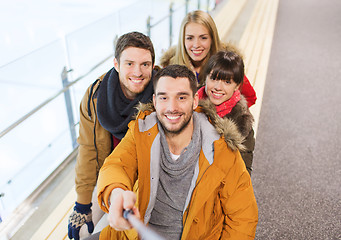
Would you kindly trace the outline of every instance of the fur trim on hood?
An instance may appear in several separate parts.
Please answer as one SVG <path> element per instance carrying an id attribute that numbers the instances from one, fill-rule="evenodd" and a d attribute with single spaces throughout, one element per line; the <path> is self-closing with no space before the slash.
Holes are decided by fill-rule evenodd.
<path id="1" fill-rule="evenodd" d="M 173 46 L 171 47 L 163 53 L 160 59 L 160 65 L 163 67 L 167 66 L 171 64 L 174 64 L 174 58 L 176 51 L 176 47 L 178 46 Z M 237 47 L 230 43 L 221 43 L 221 45 L 220 50 L 229 51 L 235 52 L 236 53 L 243 58 L 243 57 L 240 51 Z"/>
<path id="2" fill-rule="evenodd" d="M 165 67 L 169 65 L 173 64 L 173 59 L 175 55 L 176 51 L 176 46 L 173 46 L 171 47 L 163 53 L 160 59 L 160 65 L 163 67 Z"/>
<path id="3" fill-rule="evenodd" d="M 246 136 L 242 135 L 242 134 L 239 130 L 239 128 L 235 121 L 225 117 L 224 118 L 220 118 L 215 109 L 214 105 L 209 101 L 205 100 L 200 100 L 199 105 L 200 106 L 196 111 L 204 113 L 208 118 L 219 134 L 224 137 L 224 139 L 228 146 L 234 151 L 238 149 L 240 151 L 244 151 L 245 147 L 243 144 Z M 151 112 L 155 111 L 153 103 L 149 103 L 145 104 L 143 103 L 139 103 L 136 108 L 142 112 L 148 111 L 146 112 Z M 251 126 L 252 128 L 252 123 Z"/>
<path id="4" fill-rule="evenodd" d="M 228 118 L 222 118 L 216 113 L 216 109 L 214 105 L 214 104 L 211 103 L 209 99 L 199 100 L 199 105 L 202 109 L 202 110 L 208 117 L 218 133 L 224 137 L 225 141 L 229 147 L 233 150 L 237 149 L 241 151 L 245 151 L 245 147 L 243 144 L 245 137 L 239 132 L 237 124 L 232 120 Z"/>
<path id="5" fill-rule="evenodd" d="M 216 109 L 214 104 L 208 99 L 203 99 L 199 101 L 199 106 L 202 107 L 203 112 L 207 115 L 218 132 L 222 134 L 225 138 L 225 140 L 232 149 L 234 149 L 230 146 L 235 146 L 241 151 L 246 151 L 245 147 L 243 144 L 246 138 L 249 134 L 253 127 L 254 119 L 247 106 L 246 100 L 244 96 L 241 96 L 241 99 L 232 110 L 231 112 L 222 118 L 216 113 Z"/>
<path id="6" fill-rule="evenodd" d="M 138 102 L 140 103 L 136 105 L 136 109 L 138 110 L 138 113 L 135 118 L 136 119 L 139 114 L 139 112 L 146 112 L 144 111 L 150 112 L 154 112 L 155 110 L 153 102 L 145 103 Z"/>
<path id="7" fill-rule="evenodd" d="M 226 43 L 221 43 L 221 48 L 218 50 L 223 51 L 230 51 L 236 53 L 243 59 L 243 56 L 239 48 L 234 45 L 234 44 L 228 42 Z"/>

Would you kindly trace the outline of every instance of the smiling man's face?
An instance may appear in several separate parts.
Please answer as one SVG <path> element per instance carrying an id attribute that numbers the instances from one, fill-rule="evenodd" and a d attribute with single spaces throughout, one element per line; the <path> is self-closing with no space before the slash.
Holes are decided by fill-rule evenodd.
<path id="1" fill-rule="evenodd" d="M 150 51 L 145 49 L 133 47 L 128 47 L 121 53 L 120 57 L 119 62 L 114 58 L 114 65 L 116 70 L 119 74 L 120 85 L 123 92 L 125 96 L 129 99 L 134 99 L 137 95 L 143 91 L 151 79 L 153 66 L 152 63 L 152 57 Z"/>
<path id="2" fill-rule="evenodd" d="M 153 98 L 154 105 L 158 119 L 163 127 L 166 134 L 170 134 L 175 135 L 179 134 L 188 128 L 188 127 L 193 128 L 193 119 L 192 121 L 193 110 L 197 107 L 198 103 L 198 98 L 197 94 L 193 95 L 188 78 L 179 77 L 177 78 L 173 78 L 168 76 L 164 76 L 159 79 L 157 84 Z"/>

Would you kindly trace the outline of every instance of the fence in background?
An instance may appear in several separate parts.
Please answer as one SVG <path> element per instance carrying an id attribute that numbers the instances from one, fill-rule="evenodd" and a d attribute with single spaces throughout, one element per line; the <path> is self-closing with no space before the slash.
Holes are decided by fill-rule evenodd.
<path id="1" fill-rule="evenodd" d="M 0 68 L 0 85 L 3 90 L 1 105 L 2 115 L 0 126 L 0 162 L 1 166 L 0 175 L 0 221 L 6 219 L 17 206 L 26 198 L 58 167 L 77 146 L 76 139 L 78 135 L 79 104 L 86 89 L 98 76 L 109 70 L 112 66 L 114 40 L 123 33 L 134 31 L 139 31 L 149 35 L 153 42 L 157 58 L 161 56 L 161 52 L 177 42 L 180 23 L 187 12 L 197 9 L 209 11 L 215 7 L 215 1 L 169 1 L 143 0 L 116 12 L 104 18 L 67 35 L 62 39 L 58 40 Z"/>

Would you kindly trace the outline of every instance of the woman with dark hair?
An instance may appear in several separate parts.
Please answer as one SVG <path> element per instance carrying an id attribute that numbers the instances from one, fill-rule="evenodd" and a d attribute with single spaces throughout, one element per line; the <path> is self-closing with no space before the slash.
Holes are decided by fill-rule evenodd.
<path id="1" fill-rule="evenodd" d="M 238 135 L 242 140 L 243 147 L 245 148 L 239 149 L 248 171 L 250 175 L 252 170 L 253 152 L 255 143 L 253 127 L 253 117 L 248 108 L 245 98 L 240 92 L 239 90 L 243 83 L 244 75 L 244 64 L 240 55 L 233 51 L 219 51 L 210 58 L 201 73 L 206 85 L 198 90 L 199 99 L 201 99 L 199 105 L 203 106 L 203 109 L 207 109 L 206 113 L 210 118 L 214 125 L 223 126 L 228 130 L 229 134 Z"/>

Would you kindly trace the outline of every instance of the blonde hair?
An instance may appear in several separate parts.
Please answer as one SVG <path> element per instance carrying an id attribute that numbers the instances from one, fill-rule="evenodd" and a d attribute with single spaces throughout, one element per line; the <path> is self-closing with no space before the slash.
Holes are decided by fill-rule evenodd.
<path id="1" fill-rule="evenodd" d="M 221 45 L 220 40 L 216 26 L 215 22 L 209 14 L 205 12 L 200 10 L 195 10 L 197 11 L 190 12 L 186 15 L 182 22 L 180 29 L 179 39 L 178 44 L 176 48 L 175 56 L 171 60 L 171 64 L 177 64 L 186 65 L 188 68 L 193 69 L 193 64 L 192 66 L 191 60 L 185 48 L 185 31 L 187 24 L 192 23 L 196 23 L 201 25 L 205 27 L 209 32 L 211 39 L 211 45 L 210 50 L 208 54 L 205 58 L 201 66 L 204 66 L 208 59 L 220 49 Z"/>

